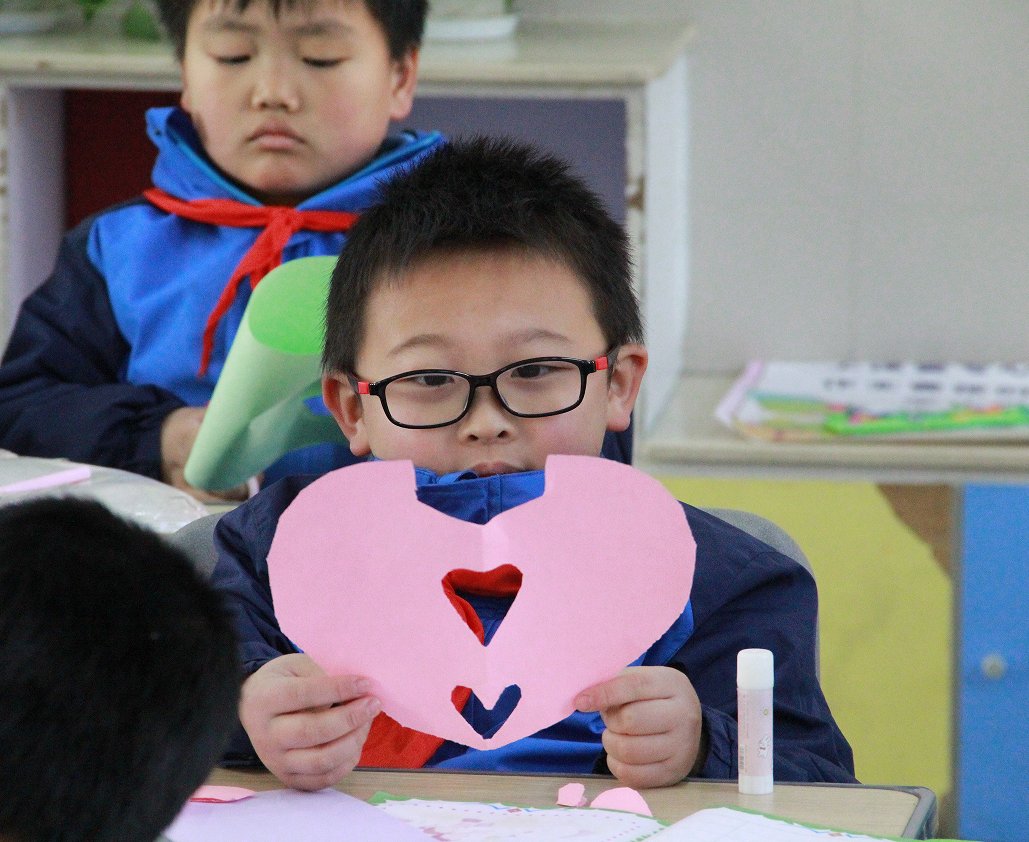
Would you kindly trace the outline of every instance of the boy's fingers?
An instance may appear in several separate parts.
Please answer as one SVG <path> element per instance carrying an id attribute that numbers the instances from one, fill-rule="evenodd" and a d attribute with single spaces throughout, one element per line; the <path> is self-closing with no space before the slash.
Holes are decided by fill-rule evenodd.
<path id="1" fill-rule="evenodd" d="M 602 743 L 609 759 L 613 758 L 622 763 L 630 765 L 641 765 L 658 764 L 671 761 L 672 757 L 668 735 L 664 734 L 632 735 L 620 734 L 607 728 L 602 735 Z"/>
<path id="2" fill-rule="evenodd" d="M 381 709 L 380 701 L 373 697 L 366 697 L 335 706 L 280 715 L 272 719 L 270 728 L 275 743 L 287 751 L 324 746 L 368 727 Z"/>
<path id="3" fill-rule="evenodd" d="M 281 713 L 290 713 L 345 703 L 365 695 L 371 691 L 372 685 L 367 679 L 351 676 L 308 675 L 293 679 L 283 680 L 268 688 L 266 701 L 271 711 Z"/>
<path id="4" fill-rule="evenodd" d="M 638 700 L 652 697 L 654 693 L 651 668 L 628 668 L 614 678 L 589 688 L 578 695 L 574 702 L 577 710 L 585 712 L 603 711 Z"/>
<path id="5" fill-rule="evenodd" d="M 677 718 L 677 708 L 670 699 L 647 699 L 605 709 L 601 713 L 606 729 L 628 736 L 638 736 L 665 733 L 671 729 Z"/>
<path id="6" fill-rule="evenodd" d="M 283 774 L 289 778 L 289 785 L 304 789 L 317 789 L 336 784 L 358 764 L 363 746 L 370 726 L 366 726 L 357 732 L 353 732 L 333 742 L 315 747 L 290 750 L 283 755 Z"/>
<path id="7" fill-rule="evenodd" d="M 633 764 L 625 763 L 609 756 L 607 761 L 609 770 L 624 785 L 639 789 L 667 786 L 682 779 L 674 773 L 669 765 L 665 763 L 643 764 Z"/>

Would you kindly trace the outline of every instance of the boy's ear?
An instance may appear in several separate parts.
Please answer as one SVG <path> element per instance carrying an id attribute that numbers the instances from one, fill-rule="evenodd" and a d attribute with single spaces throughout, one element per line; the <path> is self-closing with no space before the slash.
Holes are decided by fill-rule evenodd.
<path id="1" fill-rule="evenodd" d="M 322 379 L 322 394 L 324 403 L 337 422 L 341 430 L 348 440 L 351 452 L 358 457 L 370 455 L 370 448 L 364 422 L 362 405 L 360 397 L 345 377 L 333 374 L 325 374 Z"/>
<path id="2" fill-rule="evenodd" d="M 411 49 L 406 52 L 403 57 L 393 62 L 391 85 L 391 105 L 390 116 L 393 121 L 399 121 L 407 118 L 413 106 L 415 92 L 417 81 L 417 73 L 419 61 L 419 49 Z"/>
<path id="3" fill-rule="evenodd" d="M 648 362 L 648 353 L 643 345 L 631 343 L 620 346 L 616 362 L 612 368 L 608 384 L 607 407 L 607 430 L 620 433 L 628 428 L 631 416 Z"/>

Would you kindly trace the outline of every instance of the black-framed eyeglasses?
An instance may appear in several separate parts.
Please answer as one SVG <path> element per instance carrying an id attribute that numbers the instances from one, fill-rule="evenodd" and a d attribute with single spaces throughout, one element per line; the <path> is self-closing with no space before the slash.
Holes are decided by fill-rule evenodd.
<path id="1" fill-rule="evenodd" d="M 366 381 L 350 375 L 349 380 L 358 394 L 377 396 L 388 419 L 396 426 L 412 429 L 438 428 L 456 423 L 469 412 L 476 388 L 488 386 L 506 411 L 517 417 L 536 418 L 561 414 L 575 409 L 584 399 L 588 375 L 609 368 L 618 350 L 614 349 L 592 360 L 567 357 L 536 357 L 514 362 L 486 375 L 474 375 L 447 369 L 422 369 L 405 372 L 373 382 Z"/>

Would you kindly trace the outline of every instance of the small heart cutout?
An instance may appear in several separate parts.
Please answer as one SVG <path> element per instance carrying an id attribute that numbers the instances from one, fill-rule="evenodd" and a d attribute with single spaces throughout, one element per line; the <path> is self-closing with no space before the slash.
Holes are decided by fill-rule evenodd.
<path id="1" fill-rule="evenodd" d="M 521 699 L 521 689 L 513 684 L 506 687 L 500 694 L 493 708 L 487 707 L 471 689 L 460 685 L 454 688 L 452 695 L 452 702 L 459 713 L 466 709 L 472 712 L 468 718 L 471 727 L 484 739 L 489 739 L 503 726 L 514 712 Z"/>
<path id="2" fill-rule="evenodd" d="M 523 577 L 521 571 L 512 564 L 504 564 L 490 570 L 482 572 L 461 568 L 451 570 L 442 579 L 443 592 L 468 627 L 485 647 L 484 633 L 481 622 L 468 602 L 461 598 L 462 593 L 483 596 L 516 598 L 521 587 Z M 494 634 L 503 621 L 499 622 L 493 630 Z"/>

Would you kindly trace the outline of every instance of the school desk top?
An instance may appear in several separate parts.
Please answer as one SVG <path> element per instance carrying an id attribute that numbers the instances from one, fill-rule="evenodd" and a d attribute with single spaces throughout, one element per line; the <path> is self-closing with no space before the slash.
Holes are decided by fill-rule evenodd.
<path id="1" fill-rule="evenodd" d="M 746 796 L 738 794 L 736 781 L 691 780 L 672 787 L 640 790 L 657 819 L 675 821 L 704 808 L 716 806 L 739 807 L 813 824 L 875 835 L 925 838 L 936 830 L 936 798 L 930 790 L 919 787 L 887 787 L 835 784 L 777 784 L 770 796 Z M 485 802 L 497 801 L 536 807 L 555 806 L 558 788 L 567 782 L 582 782 L 587 800 L 619 783 L 606 776 L 524 775 L 433 771 L 355 770 L 336 788 L 365 801 L 379 791 L 400 796 Z M 217 785 L 245 787 L 256 791 L 283 787 L 268 771 L 216 769 L 207 782 Z"/>
<path id="2" fill-rule="evenodd" d="M 1024 442 L 922 442 L 916 443 L 865 441 L 820 442 L 765 442 L 748 440 L 721 424 L 715 417 L 714 408 L 730 388 L 734 378 L 728 375 L 686 373 L 681 377 L 671 402 L 638 451 L 637 465 L 653 471 L 673 471 L 675 466 L 688 466 L 691 474 L 824 478 L 886 482 L 1029 482 L 1029 449 Z"/>

